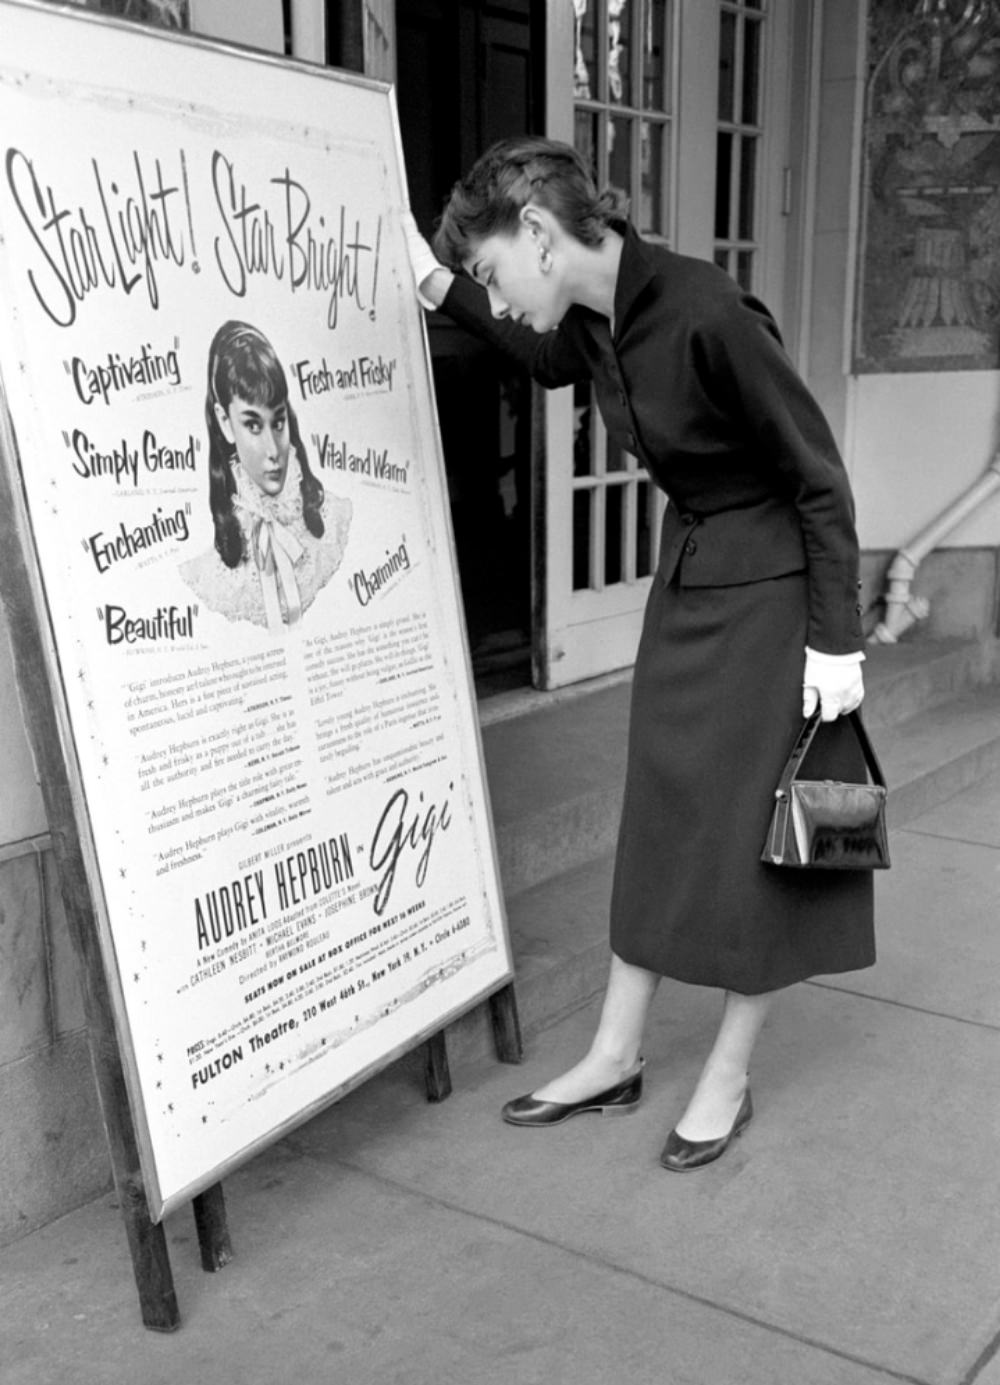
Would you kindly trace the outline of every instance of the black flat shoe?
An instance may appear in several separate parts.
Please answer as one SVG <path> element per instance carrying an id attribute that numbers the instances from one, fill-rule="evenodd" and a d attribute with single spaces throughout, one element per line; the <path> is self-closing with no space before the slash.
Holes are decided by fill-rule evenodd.
<path id="1" fill-rule="evenodd" d="M 681 1137 L 675 1129 L 670 1132 L 660 1158 L 662 1166 L 673 1171 L 690 1171 L 701 1167 L 719 1158 L 726 1150 L 734 1138 L 738 1137 L 752 1119 L 753 1113 L 750 1091 L 748 1086 L 732 1127 L 727 1134 L 714 1140 L 694 1142 Z"/>
<path id="2" fill-rule="evenodd" d="M 505 1122 L 520 1126 L 541 1127 L 559 1124 L 575 1115 L 586 1112 L 599 1112 L 606 1116 L 632 1114 L 638 1107 L 642 1092 L 642 1066 L 636 1073 L 622 1082 L 594 1096 L 571 1103 L 559 1103 L 551 1101 L 540 1101 L 529 1095 L 519 1097 L 505 1104 L 500 1114 Z"/>

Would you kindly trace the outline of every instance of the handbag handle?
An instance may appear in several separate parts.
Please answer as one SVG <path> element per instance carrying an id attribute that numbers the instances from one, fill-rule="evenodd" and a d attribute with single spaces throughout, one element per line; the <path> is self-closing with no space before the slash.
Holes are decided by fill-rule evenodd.
<path id="1" fill-rule="evenodd" d="M 811 716 L 806 719 L 782 773 L 776 796 L 787 793 L 800 768 L 821 723 L 821 710 L 818 706 Z M 886 782 L 878 759 L 859 713 L 855 710 L 848 714 L 848 719 L 855 733 L 874 784 L 886 788 Z"/>

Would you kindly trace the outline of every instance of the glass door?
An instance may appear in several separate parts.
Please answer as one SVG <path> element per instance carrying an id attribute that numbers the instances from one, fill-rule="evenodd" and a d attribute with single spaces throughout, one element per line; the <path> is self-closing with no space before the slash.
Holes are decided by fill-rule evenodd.
<path id="1" fill-rule="evenodd" d="M 594 165 L 600 182 L 621 186 L 631 197 L 631 218 L 643 235 L 687 254 L 714 260 L 746 287 L 765 297 L 780 316 L 788 198 L 787 155 L 790 0 L 567 0 L 548 7 L 548 133 L 574 143 Z M 545 445 L 535 463 L 538 477 L 536 591 L 535 683 L 551 689 L 632 664 L 656 557 L 664 500 L 633 456 L 611 445 L 587 385 L 540 398 L 536 406 Z"/>
<path id="2" fill-rule="evenodd" d="M 553 688 L 632 663 L 644 601 L 656 562 L 656 544 L 664 501 L 633 455 L 614 446 L 608 438 L 588 384 L 564 391 L 546 401 L 545 541 L 543 622 L 536 641 L 535 682 Z M 613 183 L 629 194 L 632 220 L 643 234 L 669 244 L 672 237 L 677 135 L 676 100 L 677 7 L 673 0 L 569 0 L 550 8 L 550 134 L 574 143 L 595 167 L 600 184 Z"/>
<path id="3" fill-rule="evenodd" d="M 629 194 L 632 218 L 643 235 L 666 243 L 670 224 L 673 137 L 676 126 L 672 105 L 672 6 L 665 0 L 578 0 L 575 9 L 574 143 L 597 171 L 599 183 L 617 185 Z M 662 497 L 649 482 L 635 457 L 610 443 L 589 386 L 577 386 L 573 401 L 572 592 L 602 592 L 617 586 L 629 588 L 650 575 L 655 565 L 654 545 L 662 511 Z"/>

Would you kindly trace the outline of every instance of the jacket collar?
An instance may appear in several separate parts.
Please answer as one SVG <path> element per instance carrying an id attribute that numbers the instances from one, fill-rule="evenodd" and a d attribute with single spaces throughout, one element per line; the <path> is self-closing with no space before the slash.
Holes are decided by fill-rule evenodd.
<path id="1" fill-rule="evenodd" d="M 614 307 L 616 334 L 620 333 L 633 306 L 656 272 L 651 246 L 644 242 L 630 222 L 624 221 L 611 222 L 612 229 L 623 235 L 624 241 L 614 296 Z"/>

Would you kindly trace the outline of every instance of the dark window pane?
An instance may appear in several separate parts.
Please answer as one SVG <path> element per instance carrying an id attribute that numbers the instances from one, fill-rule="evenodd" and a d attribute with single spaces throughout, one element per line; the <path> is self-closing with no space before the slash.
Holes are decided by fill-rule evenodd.
<path id="1" fill-rule="evenodd" d="M 623 543 L 622 520 L 624 497 L 624 485 L 608 486 L 605 492 L 605 585 L 620 583 L 623 579 Z"/>
<path id="2" fill-rule="evenodd" d="M 751 20 L 745 23 L 743 76 L 742 91 L 742 111 L 741 118 L 743 123 L 754 125 L 759 124 L 759 104 L 762 26 L 760 22 Z"/>
<path id="3" fill-rule="evenodd" d="M 583 14 L 577 13 L 576 28 L 576 58 L 574 72 L 574 98 L 584 100 L 597 99 L 599 94 L 597 88 L 596 42 L 595 8 L 596 1 L 592 4 L 586 4 L 583 8 Z"/>
<path id="4" fill-rule="evenodd" d="M 715 219 L 715 238 L 721 240 L 730 238 L 730 198 L 733 136 L 727 132 L 719 131 L 717 137 Z"/>
<path id="5" fill-rule="evenodd" d="M 736 16 L 724 11 L 721 15 L 720 30 L 718 104 L 718 119 L 722 122 L 733 122 L 735 107 L 735 62 L 736 40 Z"/>
<path id="6" fill-rule="evenodd" d="M 667 222 L 667 210 L 664 204 L 664 129 L 662 125 L 643 122 L 640 127 L 640 172 L 641 180 L 639 214 L 639 229 L 641 233 L 663 233 Z"/>
<path id="7" fill-rule="evenodd" d="M 609 117 L 608 126 L 609 148 L 609 182 L 614 186 L 625 190 L 631 199 L 633 194 L 632 179 L 631 144 L 631 134 L 634 123 L 631 119 L 620 117 Z"/>
<path id="8" fill-rule="evenodd" d="M 753 274 L 754 252 L 749 250 L 741 250 L 737 255 L 736 280 L 743 289 L 749 291 L 753 290 Z"/>
<path id="9" fill-rule="evenodd" d="M 619 0 L 619 4 L 611 0 L 608 6 L 608 97 L 611 102 L 631 105 L 633 101 L 632 90 L 630 30 L 632 10 L 628 0 Z"/>
<path id="10" fill-rule="evenodd" d="M 573 591 L 586 589 L 591 586 L 590 575 L 591 543 L 590 522 L 593 491 L 588 489 L 575 491 L 573 498 Z"/>
<path id="11" fill-rule="evenodd" d="M 742 240 L 754 240 L 755 223 L 756 171 L 757 137 L 748 137 L 741 139 L 740 159 L 739 190 L 738 238 Z"/>
<path id="12" fill-rule="evenodd" d="M 645 109 L 665 110 L 667 83 L 665 24 L 666 20 L 666 0 L 645 0 L 643 14 L 643 104 Z"/>
<path id="13" fill-rule="evenodd" d="M 592 392 L 590 384 L 586 382 L 577 382 L 574 386 L 574 399 L 573 418 L 574 422 L 573 471 L 575 476 L 590 476 L 593 471 L 593 452 L 591 422 L 593 415 Z"/>
<path id="14" fill-rule="evenodd" d="M 650 485 L 645 481 L 640 481 L 637 486 L 636 532 L 635 538 L 636 548 L 636 576 L 640 578 L 650 575 L 653 570 L 652 508 L 653 496 Z"/>
<path id="15" fill-rule="evenodd" d="M 600 175 L 598 159 L 597 130 L 597 116 L 584 111 L 575 112 L 575 128 L 574 139 L 575 147 L 595 172 L 598 177 L 598 181 L 603 181 Z"/>
<path id="16" fill-rule="evenodd" d="M 716 249 L 714 256 L 714 261 L 717 266 L 730 273 L 730 252 L 725 249 Z"/>
<path id="17" fill-rule="evenodd" d="M 628 454 L 608 436 L 606 448 L 606 472 L 611 473 L 627 471 L 632 465 Z"/>

